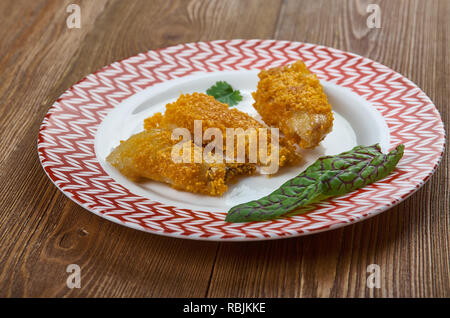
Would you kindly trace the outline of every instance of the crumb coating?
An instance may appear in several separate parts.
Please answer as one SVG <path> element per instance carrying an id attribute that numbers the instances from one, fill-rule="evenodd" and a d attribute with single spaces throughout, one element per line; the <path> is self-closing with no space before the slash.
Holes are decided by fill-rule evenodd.
<path id="1" fill-rule="evenodd" d="M 194 120 L 202 120 L 202 129 L 203 135 L 208 128 L 217 128 L 221 130 L 223 137 L 223 149 L 226 149 L 226 128 L 241 128 L 246 131 L 249 128 L 255 128 L 256 131 L 261 128 L 268 128 L 267 126 L 245 113 L 218 101 L 214 97 L 201 93 L 195 93 L 191 94 L 182 94 L 175 102 L 167 104 L 165 114 L 157 113 L 148 118 L 144 122 L 144 129 L 151 129 L 158 128 L 173 129 L 179 127 L 187 128 L 194 135 Z M 300 156 L 296 151 L 294 145 L 290 142 L 279 137 L 279 165 L 282 166 L 288 163 L 293 163 L 299 160 Z M 270 153 L 270 130 L 268 130 L 267 138 L 269 155 Z M 248 155 L 248 146 L 246 152 Z"/>
<path id="2" fill-rule="evenodd" d="M 279 127 L 281 132 L 290 140 L 298 144 L 303 148 L 311 148 L 317 146 L 324 137 L 331 131 L 333 122 L 333 116 L 331 107 L 320 83 L 315 74 L 311 73 L 302 61 L 298 61 L 290 65 L 263 70 L 258 74 L 259 80 L 257 91 L 252 94 L 255 101 L 254 106 L 265 122 L 269 125 Z"/>
<path id="3" fill-rule="evenodd" d="M 172 159 L 172 152 L 173 146 L 179 142 L 171 139 L 171 131 L 159 129 L 150 129 L 134 135 L 125 141 L 121 141 L 120 145 L 114 149 L 107 158 L 107 161 L 116 168 L 125 176 L 134 181 L 139 181 L 144 178 L 167 183 L 174 188 L 191 192 L 205 194 L 215 196 L 221 196 L 228 188 L 226 184 L 236 176 L 242 174 L 252 174 L 255 168 L 248 165 L 236 164 L 210 163 L 205 162 L 197 163 L 175 163 Z M 193 161 L 196 147 L 203 151 L 203 149 L 194 145 L 192 141 L 188 141 L 182 146 L 191 147 L 192 161 Z"/>

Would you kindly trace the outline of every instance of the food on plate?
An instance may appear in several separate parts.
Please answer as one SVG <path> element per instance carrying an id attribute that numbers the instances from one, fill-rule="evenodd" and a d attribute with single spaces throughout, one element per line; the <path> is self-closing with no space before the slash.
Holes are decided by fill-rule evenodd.
<path id="1" fill-rule="evenodd" d="M 289 180 L 276 190 L 263 198 L 238 205 L 230 209 L 225 220 L 229 222 L 241 222 L 269 220 L 283 215 L 293 210 L 324 199 L 329 197 L 342 195 L 355 190 L 384 178 L 392 172 L 403 155 L 405 145 L 400 145 L 387 154 L 381 152 L 380 146 L 376 144 L 371 146 L 358 146 L 347 152 L 334 156 L 323 156 L 297 176 Z"/>
<path id="2" fill-rule="evenodd" d="M 183 94 L 174 102 L 166 105 L 165 114 L 157 113 L 150 117 L 144 120 L 144 129 L 152 129 L 156 128 L 171 129 L 182 127 L 187 129 L 195 136 L 195 121 L 201 121 L 201 132 L 203 136 L 209 128 L 215 128 L 220 130 L 223 139 L 221 143 L 223 147 L 222 151 L 226 152 L 227 144 L 226 132 L 227 128 L 236 129 L 241 128 L 243 132 L 250 128 L 254 128 L 256 132 L 255 136 L 259 136 L 259 132 L 263 127 L 267 132 L 267 147 L 270 158 L 271 150 L 271 137 L 270 130 L 267 126 L 245 113 L 236 109 L 231 109 L 225 104 L 220 102 L 213 97 L 202 93 L 195 93 L 191 94 Z M 300 158 L 299 152 L 298 154 L 293 143 L 280 137 L 279 140 L 279 166 L 297 162 Z M 249 139 L 245 139 L 246 149 L 245 154 L 248 160 L 249 148 Z M 234 154 L 230 154 L 237 159 L 237 147 L 234 147 Z M 237 137 L 233 136 L 234 139 L 229 141 L 233 144 L 237 144 Z M 260 152 L 258 152 L 258 164 L 261 164 Z M 208 140 L 203 140 L 203 146 L 210 141 Z M 257 145 L 261 146 L 260 141 Z"/>
<path id="3" fill-rule="evenodd" d="M 255 107 L 265 122 L 259 121 L 246 113 L 231 107 L 243 99 L 240 92 L 224 81 L 218 81 L 204 93 L 181 94 L 177 100 L 166 105 L 165 113 L 157 113 L 144 120 L 144 131 L 134 135 L 114 149 L 106 160 L 115 167 L 125 176 L 133 180 L 145 178 L 167 183 L 176 189 L 216 196 L 221 195 L 228 189 L 228 184 L 240 175 L 249 175 L 257 173 L 270 174 L 276 173 L 280 167 L 297 163 L 302 158 L 297 148 L 314 148 L 331 129 L 333 120 L 331 108 L 316 76 L 310 73 L 303 62 L 299 61 L 289 66 L 275 68 L 259 72 L 260 81 L 257 90 L 253 95 L 255 99 Z M 229 212 L 232 221 L 245 214 L 246 209 L 238 208 Z M 182 154 L 179 161 L 174 160 L 173 152 L 176 147 Z M 268 209 L 277 215 L 286 207 L 279 207 L 275 210 L 271 205 Z M 309 202 L 307 199 L 286 198 L 288 205 L 290 201 Z M 260 218 L 256 209 L 245 218 Z M 284 134 L 279 136 L 278 129 Z M 266 210 L 260 206 L 261 212 Z"/>
<path id="4" fill-rule="evenodd" d="M 109 163 L 120 171 L 124 176 L 136 181 L 145 178 L 170 184 L 174 188 L 187 191 L 215 196 L 223 194 L 228 188 L 227 184 L 231 182 L 237 175 L 253 174 L 256 166 L 246 163 L 209 163 L 205 160 L 196 163 L 193 157 L 197 154 L 202 152 L 203 148 L 195 145 L 191 140 L 181 144 L 176 140 L 172 140 L 172 131 L 161 129 L 149 129 L 134 135 L 116 147 L 106 159 Z M 184 154 L 192 155 L 188 163 L 180 162 L 176 163 L 172 159 L 172 152 L 175 145 L 179 145 L 180 159 Z M 183 153 L 183 147 L 192 150 Z"/>
<path id="5" fill-rule="evenodd" d="M 265 123 L 271 126 L 278 127 L 283 134 L 290 140 L 296 143 L 304 149 L 316 147 L 332 129 L 333 117 L 331 106 L 316 75 L 311 73 L 302 61 L 298 61 L 290 65 L 277 67 L 267 70 L 263 70 L 258 74 L 259 80 L 256 92 L 252 94 L 255 101 L 254 107 L 261 116 Z"/>
<path id="6" fill-rule="evenodd" d="M 216 84 L 209 88 L 206 92 L 208 95 L 212 96 L 217 100 L 221 102 L 226 104 L 231 107 L 237 105 L 243 99 L 242 96 L 238 90 L 234 90 L 232 86 L 228 83 L 224 81 L 217 81 Z"/>

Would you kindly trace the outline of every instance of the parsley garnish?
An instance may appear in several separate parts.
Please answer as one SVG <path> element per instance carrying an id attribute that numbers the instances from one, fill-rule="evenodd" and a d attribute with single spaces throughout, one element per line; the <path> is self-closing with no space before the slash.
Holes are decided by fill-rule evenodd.
<path id="1" fill-rule="evenodd" d="M 233 90 L 232 86 L 226 82 L 224 81 L 217 81 L 216 84 L 209 88 L 206 92 L 208 95 L 212 96 L 216 99 L 221 102 L 229 105 L 230 107 L 236 105 L 241 101 L 242 101 L 242 96 L 238 90 Z"/>

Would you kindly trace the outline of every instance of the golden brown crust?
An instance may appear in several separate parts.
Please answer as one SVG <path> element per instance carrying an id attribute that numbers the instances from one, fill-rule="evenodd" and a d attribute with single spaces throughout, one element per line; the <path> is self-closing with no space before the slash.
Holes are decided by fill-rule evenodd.
<path id="1" fill-rule="evenodd" d="M 258 84 L 257 91 L 252 94 L 255 101 L 254 106 L 265 122 L 269 125 L 279 127 L 282 133 L 291 141 L 297 143 L 303 148 L 311 148 L 317 146 L 324 137 L 331 131 L 333 122 L 333 116 L 330 105 L 320 83 L 315 74 L 311 73 L 302 61 L 297 61 L 291 65 L 264 70 L 258 74 L 260 80 Z"/>
<path id="2" fill-rule="evenodd" d="M 167 183 L 176 189 L 216 196 L 221 195 L 228 189 L 227 182 L 231 181 L 235 176 L 242 174 L 252 174 L 254 171 L 254 166 L 239 164 L 208 163 L 204 162 L 198 163 L 175 163 L 172 159 L 172 152 L 173 146 L 179 142 L 171 139 L 171 131 L 160 129 L 150 129 L 134 135 L 115 148 L 107 158 L 107 161 L 121 172 L 125 176 L 135 181 L 145 178 Z M 193 157 L 196 152 L 194 150 L 196 146 L 190 141 L 185 145 L 191 148 L 191 153 Z"/>
<path id="3" fill-rule="evenodd" d="M 187 128 L 194 135 L 194 120 L 202 120 L 202 134 L 209 128 L 218 128 L 222 132 L 223 138 L 223 149 L 226 149 L 226 128 L 242 128 L 244 131 L 250 128 L 255 128 L 255 130 L 268 127 L 247 114 L 218 101 L 214 97 L 201 93 L 195 93 L 191 94 L 182 94 L 175 102 L 167 104 L 165 114 L 157 113 L 148 118 L 144 122 L 144 128 L 147 129 L 159 128 L 172 129 L 179 127 Z M 293 163 L 298 161 L 300 157 L 292 143 L 286 140 L 280 138 L 279 157 L 279 165 L 282 166 L 288 163 Z M 267 140 L 270 144 L 270 131 Z M 248 155 L 248 147 L 246 152 Z"/>

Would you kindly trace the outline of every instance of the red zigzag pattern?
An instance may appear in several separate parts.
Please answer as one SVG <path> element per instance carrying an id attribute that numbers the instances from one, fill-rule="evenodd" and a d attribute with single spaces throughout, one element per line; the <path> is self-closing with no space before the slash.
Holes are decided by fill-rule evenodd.
<path id="1" fill-rule="evenodd" d="M 253 240 L 297 236 L 329 229 L 353 223 L 386 210 L 417 190 L 434 171 L 442 156 L 445 140 L 443 125 L 438 112 L 428 97 L 414 84 L 404 77 L 383 65 L 357 55 L 322 46 L 297 42 L 266 40 L 233 40 L 183 44 L 159 50 L 151 51 L 114 63 L 87 77 L 65 92 L 50 109 L 43 122 L 39 133 L 38 146 L 39 156 L 45 171 L 58 188 L 70 198 L 93 213 L 123 225 L 157 234 L 196 239 L 221 240 Z M 114 181 L 101 167 L 96 158 L 94 144 L 96 129 L 109 110 L 134 94 L 157 83 L 200 72 L 259 69 L 287 64 L 301 58 L 319 78 L 349 88 L 367 100 L 383 114 L 390 131 L 392 148 L 400 143 L 406 144 L 406 152 L 395 173 L 388 178 L 347 195 L 317 205 L 312 212 L 274 221 L 233 224 L 223 222 L 225 214 L 190 210 L 163 204 L 135 195 Z"/>

